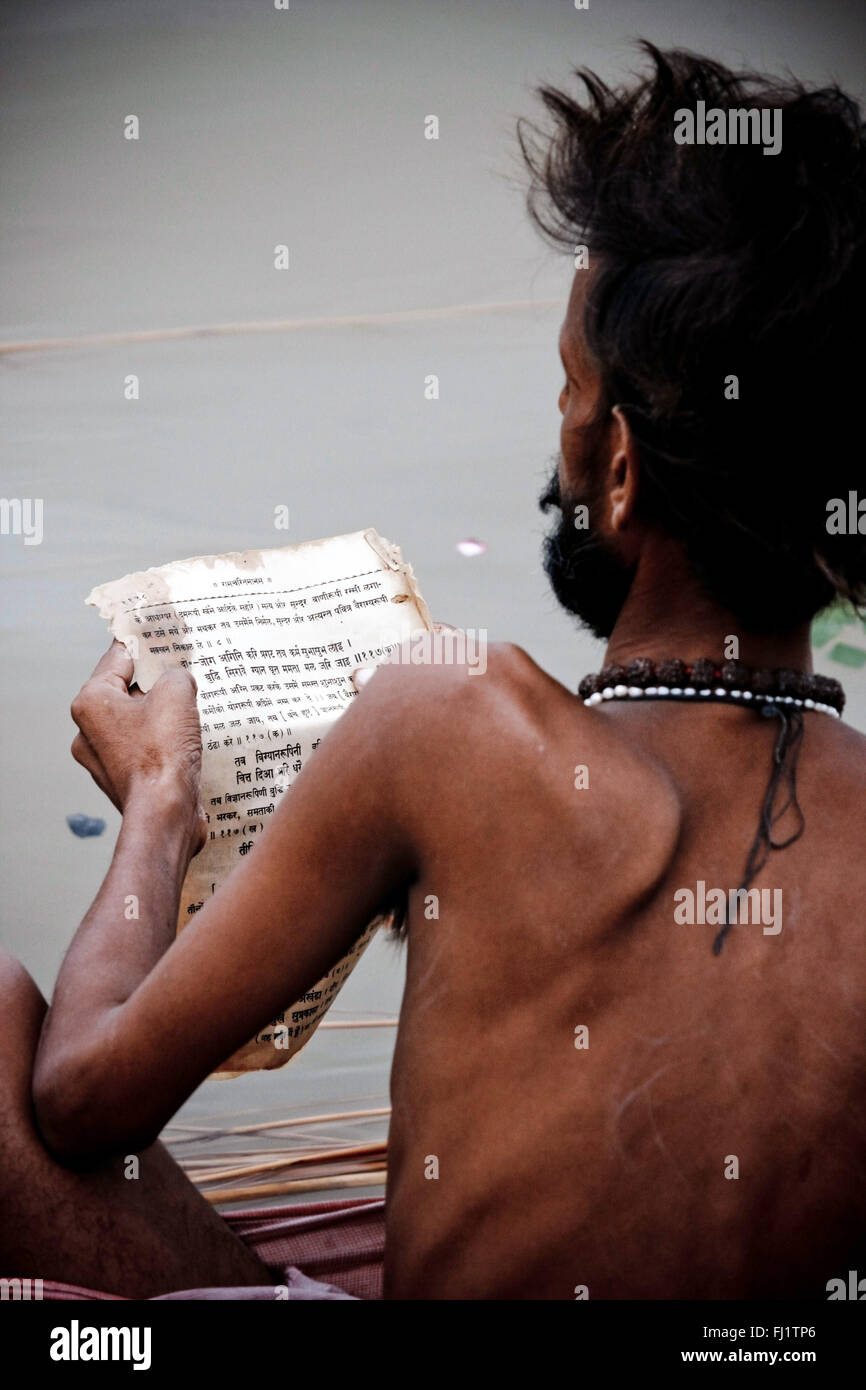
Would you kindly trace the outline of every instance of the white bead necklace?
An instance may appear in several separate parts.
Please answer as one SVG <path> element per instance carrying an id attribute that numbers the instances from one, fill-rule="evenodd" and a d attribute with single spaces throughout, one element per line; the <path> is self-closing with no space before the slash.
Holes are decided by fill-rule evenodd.
<path id="1" fill-rule="evenodd" d="M 776 705 L 788 705 L 811 710 L 841 718 L 841 713 L 832 706 L 808 698 L 804 699 L 788 696 L 757 694 L 751 691 L 728 690 L 722 687 L 698 690 L 693 687 L 682 687 L 650 686 L 645 689 L 636 686 L 616 685 L 594 693 L 583 700 L 584 706 L 594 706 L 608 700 L 641 699 L 703 699 L 765 703 Z"/>

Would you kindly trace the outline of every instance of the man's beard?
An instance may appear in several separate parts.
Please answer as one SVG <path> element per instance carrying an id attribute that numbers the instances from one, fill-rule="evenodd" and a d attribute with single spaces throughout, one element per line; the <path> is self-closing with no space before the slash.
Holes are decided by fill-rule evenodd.
<path id="1" fill-rule="evenodd" d="M 545 538 L 543 546 L 543 567 L 560 604 L 579 619 L 596 637 L 607 640 L 610 636 L 628 595 L 634 576 L 634 568 L 624 564 L 609 544 L 593 528 L 594 496 L 588 491 L 581 496 L 561 493 L 557 466 L 539 500 L 540 509 L 545 513 L 553 506 L 561 511 L 556 526 Z M 589 521 L 588 529 L 575 528 L 575 505 L 587 506 Z"/>

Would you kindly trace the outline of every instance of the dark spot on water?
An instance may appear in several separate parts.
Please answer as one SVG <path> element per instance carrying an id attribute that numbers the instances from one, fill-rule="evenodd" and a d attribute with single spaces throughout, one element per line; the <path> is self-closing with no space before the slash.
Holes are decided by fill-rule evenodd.
<path id="1" fill-rule="evenodd" d="M 74 813 L 66 817 L 68 826 L 75 835 L 82 838 L 101 835 L 106 827 L 106 821 L 101 818 L 87 816 L 81 813 Z"/>

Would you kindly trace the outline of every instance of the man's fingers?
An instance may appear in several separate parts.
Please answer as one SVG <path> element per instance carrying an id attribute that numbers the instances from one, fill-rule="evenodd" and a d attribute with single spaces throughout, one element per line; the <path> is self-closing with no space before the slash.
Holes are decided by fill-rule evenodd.
<path id="1" fill-rule="evenodd" d="M 96 754 L 83 734 L 78 733 L 73 740 L 71 747 L 72 757 L 87 770 L 100 789 L 112 802 L 120 810 L 119 804 Z"/>
<path id="2" fill-rule="evenodd" d="M 72 742 L 71 749 L 73 758 L 89 772 L 98 782 L 100 778 L 105 776 L 98 758 L 89 742 L 82 733 L 78 733 Z"/>
<path id="3" fill-rule="evenodd" d="M 128 687 L 133 675 L 134 665 L 132 658 L 124 645 L 115 639 L 99 661 L 94 669 L 91 679 L 117 678 L 122 682 L 124 687 Z"/>
<path id="4" fill-rule="evenodd" d="M 86 767 L 89 747 L 83 735 L 79 731 L 72 741 L 71 750 L 73 758 L 82 765 Z"/>
<path id="5" fill-rule="evenodd" d="M 128 688 L 134 672 L 133 660 L 123 645 L 115 640 L 98 662 L 91 676 L 85 683 L 72 702 L 70 713 L 75 723 L 87 734 L 86 725 L 91 724 L 94 711 L 107 703 L 112 695 L 128 693 Z"/>
<path id="6" fill-rule="evenodd" d="M 175 665 L 162 672 L 147 694 L 147 698 L 152 700 L 155 695 L 158 700 L 167 696 L 178 696 L 195 699 L 198 687 L 194 676 L 186 669 Z"/>
<path id="7" fill-rule="evenodd" d="M 355 668 L 351 675 L 352 682 L 358 692 L 378 670 L 378 666 L 365 666 L 363 667 Z"/>

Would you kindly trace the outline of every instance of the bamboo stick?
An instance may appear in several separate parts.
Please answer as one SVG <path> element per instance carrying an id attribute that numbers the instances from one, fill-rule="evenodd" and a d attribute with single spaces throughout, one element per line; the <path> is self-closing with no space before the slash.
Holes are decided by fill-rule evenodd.
<path id="1" fill-rule="evenodd" d="M 326 1114 L 298 1117 L 289 1119 L 248 1124 L 210 1131 L 205 1129 L 203 1133 L 219 1137 L 230 1135 L 254 1133 L 327 1122 L 338 1122 L 357 1119 L 391 1115 L 391 1106 L 363 1110 L 336 1112 Z M 174 1141 L 175 1147 L 182 1143 L 196 1142 L 198 1135 L 192 1139 L 186 1138 Z"/>
<path id="2" fill-rule="evenodd" d="M 383 1020 L 353 1020 L 349 1021 L 331 1020 L 325 1020 L 318 1025 L 318 1029 L 346 1029 L 392 1027 L 397 1027 L 399 1021 L 395 1018 Z"/>
<path id="3" fill-rule="evenodd" d="M 291 1192 L 303 1192 L 348 1187 L 378 1186 L 386 1184 L 387 1170 L 381 1169 L 368 1173 L 357 1173 L 314 1178 L 288 1180 L 284 1182 L 257 1185 L 201 1194 L 212 1204 L 217 1205 L 238 1201 L 254 1200 L 264 1197 L 285 1195 Z"/>
<path id="4" fill-rule="evenodd" d="M 381 1169 L 386 1162 L 386 1157 L 382 1155 L 361 1159 L 349 1160 L 344 1164 L 314 1164 L 304 1168 L 264 1175 L 264 1178 L 251 1178 L 247 1185 L 259 1191 L 268 1191 L 268 1185 L 265 1179 L 276 1182 L 291 1181 L 303 1182 L 321 1177 L 344 1176 L 351 1174 L 360 1174 Z M 199 1191 L 205 1196 L 213 1195 L 217 1200 L 228 1188 L 218 1183 L 199 1187 Z"/>
<path id="5" fill-rule="evenodd" d="M 180 1161 L 180 1166 L 186 1174 L 212 1169 L 222 1169 L 231 1164 L 237 1165 L 243 1162 L 263 1162 L 277 1157 L 279 1151 L 272 1148 L 252 1151 L 230 1152 L 204 1156 L 187 1156 Z M 304 1145 L 284 1151 L 294 1156 L 313 1154 L 317 1151 Z M 338 1146 L 339 1140 L 333 1140 L 334 1147 Z"/>
<path id="6" fill-rule="evenodd" d="M 332 1163 L 311 1164 L 301 1168 L 285 1170 L 267 1174 L 260 1177 L 253 1176 L 248 1181 L 250 1186 L 256 1185 L 264 1186 L 266 1181 L 280 1181 L 293 1180 L 304 1181 L 319 1177 L 342 1176 L 373 1171 L 382 1167 L 386 1160 L 385 1155 L 375 1155 L 367 1158 L 349 1159 L 344 1164 Z M 203 1185 L 196 1184 L 204 1196 L 210 1193 L 218 1194 L 226 1189 L 226 1184 L 219 1180 L 214 1180 Z"/>
<path id="7" fill-rule="evenodd" d="M 220 1174 L 199 1173 L 193 1170 L 187 1170 L 187 1176 L 195 1183 L 221 1181 L 252 1176 L 305 1163 L 334 1161 L 374 1154 L 378 1156 L 384 1156 L 387 1147 L 385 1143 L 380 1143 L 299 1154 L 286 1154 L 270 1161 L 257 1164 L 231 1168 Z"/>
<path id="8" fill-rule="evenodd" d="M 179 1165 L 184 1173 L 194 1181 L 208 1173 L 221 1172 L 232 1167 L 275 1160 L 281 1155 L 304 1162 L 315 1160 L 320 1150 L 305 1146 L 293 1147 L 284 1150 L 272 1148 L 249 1154 L 226 1152 L 212 1159 L 201 1159 L 191 1156 L 181 1159 Z M 345 1150 L 345 1141 L 331 1138 L 327 1145 L 328 1149 L 332 1147 L 342 1154 Z M 325 1140 L 321 1147 L 326 1147 Z"/>

